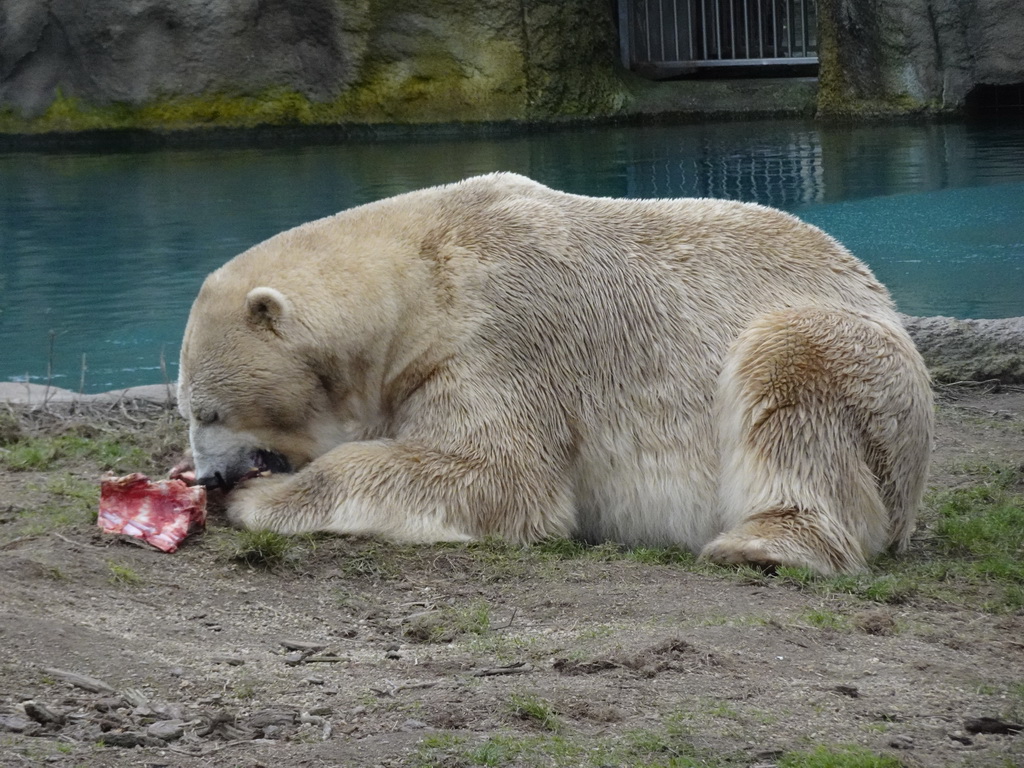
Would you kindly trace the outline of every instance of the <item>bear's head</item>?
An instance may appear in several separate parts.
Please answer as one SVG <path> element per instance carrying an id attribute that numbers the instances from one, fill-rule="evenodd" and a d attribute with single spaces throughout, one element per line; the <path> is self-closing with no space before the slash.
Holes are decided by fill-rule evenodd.
<path id="1" fill-rule="evenodd" d="M 208 278 L 192 308 L 182 346 L 179 379 L 179 410 L 188 422 L 197 483 L 229 489 L 240 480 L 268 471 L 279 472 L 297 469 L 345 439 L 331 404 L 331 385 L 323 370 L 324 361 L 300 310 L 285 292 L 265 285 L 247 289 L 225 274 L 215 273 Z"/>

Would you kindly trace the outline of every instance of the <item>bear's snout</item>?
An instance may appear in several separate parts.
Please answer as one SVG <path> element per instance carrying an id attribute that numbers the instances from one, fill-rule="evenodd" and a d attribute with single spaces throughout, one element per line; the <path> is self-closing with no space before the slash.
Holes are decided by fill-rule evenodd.
<path id="1" fill-rule="evenodd" d="M 246 461 L 236 466 L 227 469 L 214 471 L 196 479 L 196 484 L 205 486 L 207 489 L 228 492 L 240 482 L 265 475 L 279 473 L 290 473 L 292 469 L 290 462 L 284 455 L 273 451 L 258 449 L 249 454 Z"/>

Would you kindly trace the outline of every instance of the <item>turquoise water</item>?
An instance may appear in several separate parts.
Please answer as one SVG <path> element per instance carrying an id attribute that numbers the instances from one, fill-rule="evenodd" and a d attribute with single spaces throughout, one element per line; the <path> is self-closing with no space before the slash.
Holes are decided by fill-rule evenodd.
<path id="1" fill-rule="evenodd" d="M 94 154 L 23 153 L 0 156 L 0 380 L 45 381 L 78 390 L 95 391 L 175 379 L 180 338 L 192 300 L 204 276 L 237 253 L 284 228 L 388 195 L 495 170 L 516 171 L 563 190 L 584 194 L 634 197 L 713 196 L 756 201 L 787 209 L 833 233 L 871 266 L 891 289 L 902 312 L 993 318 L 1024 315 L 1024 126 L 945 125 L 826 128 L 795 121 L 692 126 L 572 130 L 516 138 L 399 140 L 271 149 L 216 149 Z"/>

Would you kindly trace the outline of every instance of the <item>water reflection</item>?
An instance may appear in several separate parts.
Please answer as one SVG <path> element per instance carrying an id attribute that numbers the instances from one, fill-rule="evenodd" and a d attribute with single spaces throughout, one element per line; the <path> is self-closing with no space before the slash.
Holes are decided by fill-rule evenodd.
<path id="1" fill-rule="evenodd" d="M 869 262 L 890 285 L 901 308 L 913 314 L 1004 316 L 1024 314 L 1024 279 L 1024 127 L 948 125 L 827 128 L 796 122 L 574 130 L 504 139 L 443 139 L 267 149 L 176 151 L 124 154 L 13 154 L 0 157 L 0 379 L 46 376 L 49 332 L 55 331 L 55 381 L 67 387 L 79 385 L 82 353 L 87 355 L 86 389 L 93 391 L 133 383 L 160 381 L 161 350 L 173 379 L 178 346 L 189 306 L 204 275 L 240 251 L 284 228 L 380 197 L 497 170 L 518 171 L 559 189 L 583 194 L 637 197 L 711 196 L 756 201 L 792 210 L 833 232 Z"/>

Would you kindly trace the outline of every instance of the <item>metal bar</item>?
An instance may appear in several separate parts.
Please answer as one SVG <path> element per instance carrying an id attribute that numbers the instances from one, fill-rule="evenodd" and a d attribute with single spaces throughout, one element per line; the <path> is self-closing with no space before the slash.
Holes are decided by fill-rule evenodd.
<path id="1" fill-rule="evenodd" d="M 709 53 L 707 33 L 707 20 L 708 16 L 707 11 L 708 0 L 701 0 L 701 21 L 702 47 L 702 60 L 706 60 L 710 58 Z"/>
<path id="2" fill-rule="evenodd" d="M 772 53 L 775 58 L 779 58 L 779 41 L 777 17 L 777 11 L 776 0 L 772 0 L 772 10 L 771 14 L 772 22 Z"/>
<path id="3" fill-rule="evenodd" d="M 619 44 L 620 60 L 624 68 L 630 69 L 632 65 L 632 53 L 630 45 L 632 35 L 631 22 L 632 18 L 629 9 L 630 0 L 618 0 L 617 4 L 619 28 Z"/>
<path id="4" fill-rule="evenodd" d="M 744 56 L 749 58 L 750 54 L 749 15 L 749 2 L 744 2 L 743 5 L 744 29 Z"/>
<path id="5" fill-rule="evenodd" d="M 617 0 L 620 26 L 620 53 L 624 66 L 632 67 L 641 64 L 668 71 L 673 68 L 683 71 L 701 67 L 815 64 L 818 60 L 815 31 L 816 7 L 814 0 Z"/>
<path id="6" fill-rule="evenodd" d="M 718 59 L 722 57 L 722 0 L 715 0 L 715 51 L 718 55 Z"/>
<path id="7" fill-rule="evenodd" d="M 693 27 L 697 17 L 693 4 L 694 0 L 686 0 L 687 38 L 689 59 L 694 60 L 697 58 L 695 49 L 696 39 L 696 31 Z"/>
<path id="8" fill-rule="evenodd" d="M 672 4 L 673 18 L 673 29 L 674 31 L 673 38 L 676 60 L 680 59 L 679 40 L 681 32 L 678 21 L 678 4 L 679 0 L 673 0 Z"/>
<path id="9" fill-rule="evenodd" d="M 802 45 L 801 54 L 805 56 L 807 55 L 810 45 L 810 40 L 808 24 L 808 12 L 805 0 L 800 0 L 801 8 L 802 30 Z"/>
<path id="10" fill-rule="evenodd" d="M 650 9 L 649 0 L 644 0 L 645 37 L 646 39 L 646 58 L 651 61 L 655 60 L 651 46 L 651 36 Z"/>
<path id="11" fill-rule="evenodd" d="M 763 18 L 762 4 L 761 0 L 757 0 L 757 17 L 756 21 L 757 25 L 758 49 L 759 58 L 764 58 L 764 37 Z"/>
<path id="12" fill-rule="evenodd" d="M 728 2 L 729 20 L 729 58 L 737 58 L 736 54 L 735 23 L 735 16 L 734 3 L 730 0 L 725 0 Z"/>

